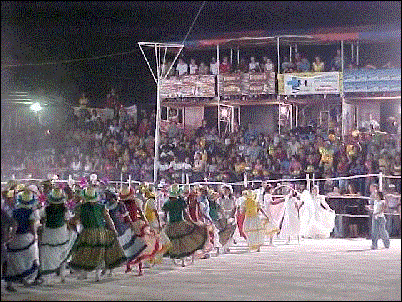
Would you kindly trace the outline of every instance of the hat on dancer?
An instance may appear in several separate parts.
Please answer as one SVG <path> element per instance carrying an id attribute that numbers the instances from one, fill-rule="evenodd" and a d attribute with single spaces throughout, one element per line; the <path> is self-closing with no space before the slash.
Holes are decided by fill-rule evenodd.
<path id="1" fill-rule="evenodd" d="M 251 190 L 247 190 L 245 194 L 245 198 L 250 199 L 256 199 L 256 194 Z"/>
<path id="2" fill-rule="evenodd" d="M 92 186 L 88 186 L 82 191 L 82 195 L 81 195 L 85 201 L 91 202 L 95 202 L 98 201 L 98 195 L 94 187 Z"/>
<path id="3" fill-rule="evenodd" d="M 26 189 L 24 190 L 18 194 L 17 199 L 18 202 L 26 205 L 30 204 L 31 205 L 33 204 L 35 200 L 33 192 L 29 190 Z"/>
<path id="4" fill-rule="evenodd" d="M 178 184 L 173 184 L 170 186 L 169 193 L 169 197 L 170 197 L 174 198 L 179 196 L 182 192 L 182 191 Z"/>
<path id="5" fill-rule="evenodd" d="M 119 193 L 119 198 L 122 200 L 133 199 L 135 194 L 135 192 L 133 188 L 132 187 L 124 186 L 123 186 Z"/>
<path id="6" fill-rule="evenodd" d="M 32 184 L 28 186 L 27 189 L 31 191 L 37 195 L 39 196 L 40 194 L 40 192 L 37 186 L 38 185 Z"/>
<path id="7" fill-rule="evenodd" d="M 62 204 L 65 202 L 66 198 L 66 196 L 64 192 L 61 188 L 53 188 L 48 197 L 49 203 L 56 204 Z"/>

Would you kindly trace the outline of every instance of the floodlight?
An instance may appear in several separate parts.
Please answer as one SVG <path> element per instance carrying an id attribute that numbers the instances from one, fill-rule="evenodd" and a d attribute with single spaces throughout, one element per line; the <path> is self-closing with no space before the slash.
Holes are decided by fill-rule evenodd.
<path id="1" fill-rule="evenodd" d="M 41 110 L 42 110 L 42 108 L 40 104 L 41 103 L 35 102 L 37 103 L 33 103 L 30 107 L 31 110 L 35 112 L 37 112 Z"/>

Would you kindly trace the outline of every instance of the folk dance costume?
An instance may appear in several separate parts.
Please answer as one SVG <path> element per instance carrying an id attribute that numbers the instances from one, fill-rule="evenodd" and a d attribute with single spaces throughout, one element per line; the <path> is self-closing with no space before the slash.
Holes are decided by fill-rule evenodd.
<path id="1" fill-rule="evenodd" d="M 267 235 L 269 238 L 269 245 L 273 246 L 273 239 L 274 235 L 277 235 L 280 231 L 280 223 L 283 216 L 284 210 L 284 205 L 283 201 L 279 200 L 274 200 L 271 192 L 266 192 L 262 194 L 263 203 L 262 201 L 263 208 L 267 215 L 269 219 L 263 218 L 263 224 L 266 230 Z"/>
<path id="2" fill-rule="evenodd" d="M 37 277 L 39 266 L 39 252 L 35 227 L 35 225 L 39 220 L 38 210 L 34 208 L 36 203 L 33 193 L 27 189 L 18 194 L 15 208 L 12 212 L 12 218 L 16 221 L 17 225 L 16 232 L 12 239 L 8 242 L 7 247 L 8 258 L 7 265 L 7 272 L 5 278 L 8 288 L 12 282 L 22 282 L 26 287 Z"/>
<path id="3" fill-rule="evenodd" d="M 61 282 L 65 281 L 64 271 L 73 246 L 77 237 L 77 233 L 74 231 L 69 229 L 68 222 L 71 217 L 66 207 L 65 202 L 66 197 L 61 189 L 55 187 L 51 192 L 48 197 L 49 204 L 38 213 L 42 221 L 43 220 L 39 244 L 39 248 L 40 264 L 39 273 L 41 277 L 55 273 L 60 270 Z M 44 278 L 44 281 L 48 281 L 48 278 Z"/>
<path id="4" fill-rule="evenodd" d="M 264 243 L 266 232 L 261 219 L 259 215 L 259 211 L 263 212 L 259 203 L 257 202 L 255 193 L 249 190 L 246 194 L 243 202 L 241 207 L 241 211 L 245 213 L 244 226 L 244 231 L 247 237 L 247 243 L 250 251 L 255 250 L 260 251 L 260 248 Z M 262 214 L 266 215 L 265 213 Z"/>
<path id="5" fill-rule="evenodd" d="M 159 249 L 156 253 L 154 259 L 151 259 L 151 262 L 157 263 L 161 263 L 164 254 L 167 253 L 171 246 L 171 242 L 163 229 L 162 229 L 158 213 L 155 202 L 155 193 L 150 189 L 148 188 L 144 190 L 144 194 L 146 201 L 144 207 L 144 214 L 149 224 L 150 229 L 155 235 L 158 239 L 159 243 Z"/>
<path id="6" fill-rule="evenodd" d="M 72 251 L 72 258 L 70 262 L 70 267 L 77 270 L 81 270 L 81 278 L 86 278 L 86 273 L 90 271 L 96 270 L 95 281 L 99 281 L 100 277 L 101 268 L 112 269 L 117 267 L 126 260 L 123 249 L 117 239 L 117 232 L 105 206 L 98 202 L 98 197 L 93 187 L 89 186 L 83 190 L 82 195 L 84 203 L 77 205 L 76 212 L 74 220 L 81 223 L 83 228 L 79 234 Z M 109 228 L 106 228 L 106 222 Z"/>
<path id="7" fill-rule="evenodd" d="M 215 232 L 216 232 L 210 213 L 209 198 L 208 194 L 209 194 L 207 187 L 200 187 L 200 194 L 197 199 L 199 207 L 199 221 L 207 226 L 208 234 L 208 239 L 200 255 L 197 255 L 203 258 L 209 258 L 209 252 L 216 247 L 217 244 L 214 242 Z"/>
<path id="8" fill-rule="evenodd" d="M 279 236 L 281 239 L 285 239 L 288 244 L 291 239 L 296 237 L 299 243 L 300 235 L 300 216 L 299 211 L 300 207 L 299 200 L 297 197 L 297 191 L 293 191 L 285 196 L 284 203 L 284 212 L 282 220 L 282 224 Z"/>
<path id="9" fill-rule="evenodd" d="M 128 212 L 124 203 L 118 200 L 117 193 L 110 190 L 105 190 L 105 204 L 111 218 L 114 223 L 117 233 L 117 238 L 124 251 L 125 256 L 127 259 L 127 261 L 131 261 L 138 257 L 142 252 L 146 249 L 147 245 L 144 239 L 140 236 L 136 235 L 135 230 Z M 111 275 L 113 271 L 109 270 L 109 275 Z"/>
<path id="10" fill-rule="evenodd" d="M 124 204 L 128 210 L 129 216 L 132 222 L 132 226 L 134 234 L 139 237 L 144 241 L 147 246 L 137 257 L 131 260 L 126 262 L 126 273 L 131 271 L 131 266 L 138 264 L 139 271 L 137 275 L 142 275 L 143 273 L 142 269 L 143 265 L 143 261 L 149 259 L 153 259 L 160 248 L 159 240 L 155 234 L 151 231 L 148 223 L 141 209 L 140 201 L 135 196 L 135 191 L 127 186 L 122 188 L 119 194 L 119 198 Z"/>
<path id="11" fill-rule="evenodd" d="M 169 199 L 164 204 L 162 208 L 169 216 L 167 225 L 165 227 L 165 231 L 170 240 L 172 245 L 168 253 L 171 258 L 176 259 L 186 257 L 193 254 L 195 251 L 203 249 L 208 237 L 207 226 L 198 222 L 194 222 L 190 220 L 184 220 L 183 215 L 189 216 L 185 211 L 187 205 L 184 199 L 180 195 L 180 191 L 177 184 L 171 186 L 169 194 Z"/>
<path id="12" fill-rule="evenodd" d="M 236 200 L 236 222 L 239 235 L 245 239 L 247 239 L 247 235 L 245 234 L 243 226 L 244 226 L 245 212 L 241 210 L 241 206 L 244 202 L 245 198 L 244 194 L 245 195 L 247 191 L 243 191 L 242 196 L 238 197 Z"/>
<path id="13" fill-rule="evenodd" d="M 214 192 L 210 195 L 213 195 L 208 199 L 209 205 L 209 216 L 211 219 L 213 224 L 211 226 L 213 229 L 213 235 L 212 240 L 213 248 L 217 249 L 217 254 L 219 254 L 219 249 L 223 247 L 222 246 L 220 238 L 219 233 L 220 232 L 224 230 L 226 220 L 223 217 L 223 212 L 221 207 L 217 200 L 218 200 L 219 196 L 219 192 Z"/>
<path id="14" fill-rule="evenodd" d="M 230 191 L 230 188 L 225 186 L 223 189 L 223 195 L 218 201 L 221 207 L 223 215 L 221 219 L 221 227 L 222 227 L 219 231 L 219 241 L 223 248 L 223 252 L 226 253 L 230 252 L 230 247 L 234 242 L 234 234 L 237 227 L 235 219 L 236 207 L 235 201 L 233 196 Z"/>
<path id="15" fill-rule="evenodd" d="M 314 186 L 311 193 L 307 190 L 303 191 L 300 197 L 303 204 L 300 214 L 301 222 L 301 235 L 305 238 L 329 238 L 331 233 L 334 228 L 335 224 L 335 212 L 329 206 L 325 200 L 325 196 L 318 194 L 318 186 Z"/>

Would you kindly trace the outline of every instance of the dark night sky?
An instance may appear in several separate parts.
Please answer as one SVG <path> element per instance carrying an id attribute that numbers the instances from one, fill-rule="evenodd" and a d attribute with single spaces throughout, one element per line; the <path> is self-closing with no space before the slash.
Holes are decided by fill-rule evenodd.
<path id="1" fill-rule="evenodd" d="M 86 92 L 93 101 L 103 100 L 111 87 L 115 87 L 128 106 L 135 103 L 154 102 L 155 85 L 137 44 L 138 41 L 180 41 L 184 38 L 203 2 L 193 1 L 105 2 L 61 2 L 56 1 L 42 2 L 22 2 L 2 1 L 1 24 L 2 28 L 2 91 L 14 88 L 13 83 L 25 83 L 22 89 L 31 90 L 57 91 L 71 102 L 76 102 L 81 91 Z M 399 1 L 320 1 L 316 2 L 302 1 L 289 2 L 285 1 L 274 2 L 264 1 L 207 1 L 198 18 L 188 38 L 189 41 L 199 36 L 206 38 L 211 33 L 256 30 L 307 29 L 325 27 L 394 24 L 400 26 L 401 5 Z M 4 68 L 3 65 L 14 64 L 41 63 L 100 56 L 130 51 L 134 53 L 107 58 L 63 64 Z"/>

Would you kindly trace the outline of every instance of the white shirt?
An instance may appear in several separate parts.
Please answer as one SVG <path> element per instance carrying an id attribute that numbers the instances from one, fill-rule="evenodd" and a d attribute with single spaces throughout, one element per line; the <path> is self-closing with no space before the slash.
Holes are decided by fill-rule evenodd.
<path id="1" fill-rule="evenodd" d="M 374 203 L 373 216 L 375 219 L 381 217 L 385 217 L 384 212 L 385 201 L 376 199 L 375 201 L 374 199 Z"/>
<path id="2" fill-rule="evenodd" d="M 218 74 L 218 66 L 217 62 L 215 63 L 210 63 L 210 68 L 211 74 L 216 75 Z"/>
<path id="3" fill-rule="evenodd" d="M 194 64 L 195 65 L 191 64 L 189 66 L 189 70 L 190 70 L 189 74 L 196 74 L 198 70 L 198 65 Z"/>
<path id="4" fill-rule="evenodd" d="M 188 64 L 184 62 L 185 63 L 180 64 L 179 62 L 176 67 L 176 71 L 177 71 L 179 76 L 183 75 L 187 73 L 188 73 Z"/>

